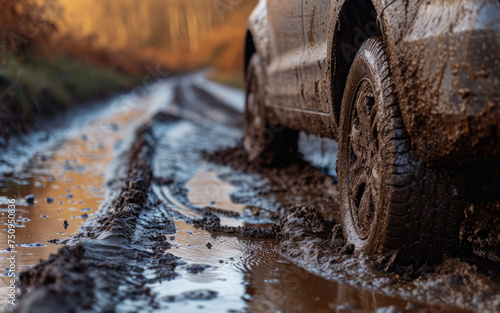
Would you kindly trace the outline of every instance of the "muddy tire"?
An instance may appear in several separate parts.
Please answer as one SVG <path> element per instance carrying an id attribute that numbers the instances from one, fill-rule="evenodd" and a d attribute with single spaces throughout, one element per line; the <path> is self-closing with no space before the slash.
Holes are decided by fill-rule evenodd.
<path id="1" fill-rule="evenodd" d="M 266 114 L 264 105 L 265 101 L 264 75 L 258 55 L 254 54 L 251 59 L 247 70 L 246 81 L 247 85 L 246 100 L 246 105 L 244 115 L 244 147 L 248 154 L 249 161 L 261 165 L 267 166 L 274 165 L 285 164 L 296 154 L 297 148 L 298 133 L 277 123 L 270 123 Z"/>
<path id="2" fill-rule="evenodd" d="M 460 176 L 445 170 L 426 167 L 419 159 L 416 152 L 411 148 L 411 141 L 403 122 L 396 95 L 395 85 L 391 76 L 383 42 L 380 38 L 370 38 L 363 46 L 358 53 L 350 70 L 341 109 L 339 157 L 338 168 L 342 222 L 346 241 L 354 245 L 356 253 L 364 252 L 370 255 L 388 255 L 402 265 L 422 261 L 438 261 L 442 255 L 455 247 L 459 237 L 460 226 L 464 216 L 463 184 Z"/>

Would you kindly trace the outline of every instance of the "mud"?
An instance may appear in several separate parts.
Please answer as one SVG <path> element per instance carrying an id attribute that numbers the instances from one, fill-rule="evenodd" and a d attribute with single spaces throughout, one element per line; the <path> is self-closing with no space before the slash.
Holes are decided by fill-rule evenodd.
<path id="1" fill-rule="evenodd" d="M 119 157 L 109 171 L 115 174 L 108 180 L 106 201 L 92 219 L 88 219 L 78 235 L 58 241 L 68 245 L 48 260 L 21 274 L 22 296 L 14 312 L 134 312 L 147 310 L 151 312 L 204 310 L 208 312 L 235 311 L 264 312 L 350 312 L 496 312 L 500 311 L 500 287 L 496 265 L 475 257 L 465 245 L 462 254 L 449 257 L 441 264 L 431 266 L 397 267 L 388 259 L 371 260 L 364 255 L 352 256 L 352 246 L 345 244 L 339 223 L 336 179 L 325 170 L 306 161 L 299 155 L 288 165 L 271 169 L 250 164 L 241 143 L 241 126 L 221 123 L 218 117 L 226 113 L 223 105 L 205 117 L 202 110 L 192 114 L 177 95 L 176 102 L 137 131 L 130 149 Z M 494 236 L 482 246 L 494 245 Z M 302 135 L 303 146 L 311 145 Z"/>
<path id="2" fill-rule="evenodd" d="M 500 218 L 496 217 L 488 217 L 477 222 L 467 221 L 463 227 L 461 236 L 463 240 L 469 244 L 474 253 L 481 256 L 489 259 L 495 262 L 500 262 Z"/>
<path id="3" fill-rule="evenodd" d="M 138 139 L 129 151 L 115 164 L 116 178 L 109 182 L 110 197 L 97 216 L 89 223 L 84 226 L 80 234 L 58 242 L 72 245 L 60 250 L 57 255 L 52 255 L 50 259 L 21 274 L 20 281 L 23 296 L 19 305 L 15 307 L 14 312 L 114 312 L 116 305 L 125 299 L 132 301 L 141 301 L 155 307 L 146 284 L 156 281 L 172 279 L 176 277 L 174 270 L 180 263 L 179 259 L 164 251 L 171 246 L 166 240 L 166 235 L 175 233 L 175 227 L 172 221 L 155 219 L 156 213 L 147 213 L 154 210 L 154 204 L 146 196 L 152 176 L 148 161 L 154 149 L 147 142 L 151 138 L 146 127 L 138 132 Z M 154 272 L 154 279 L 149 277 Z"/>
<path id="4" fill-rule="evenodd" d="M 498 87 L 499 50 L 500 8 L 498 1 L 486 0 L 468 3 L 467 5 L 451 2 L 445 3 L 426 2 L 411 4 L 399 0 L 384 12 L 387 23 L 387 37 L 392 56 L 391 68 L 397 79 L 398 95 L 406 126 L 412 137 L 414 146 L 421 152 L 421 157 L 429 163 L 447 163 L 462 164 L 481 158 L 498 155 L 499 114 Z"/>

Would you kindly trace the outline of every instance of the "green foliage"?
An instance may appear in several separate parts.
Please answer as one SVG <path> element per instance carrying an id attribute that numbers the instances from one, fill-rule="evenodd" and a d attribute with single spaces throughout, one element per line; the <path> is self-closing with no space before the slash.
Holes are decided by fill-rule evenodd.
<path id="1" fill-rule="evenodd" d="M 35 114 L 50 114 L 55 113 L 74 103 L 88 99 L 102 97 L 130 88 L 139 81 L 135 78 L 123 75 L 108 69 L 90 66 L 87 62 L 79 60 L 73 60 L 67 57 L 61 56 L 52 61 L 38 57 L 28 57 L 21 58 L 11 53 L 6 53 L 0 60 L 0 75 L 3 81 L 0 85 L 0 105 L 2 112 L 1 121 L 14 129 L 24 128 L 24 124 L 32 122 Z"/>

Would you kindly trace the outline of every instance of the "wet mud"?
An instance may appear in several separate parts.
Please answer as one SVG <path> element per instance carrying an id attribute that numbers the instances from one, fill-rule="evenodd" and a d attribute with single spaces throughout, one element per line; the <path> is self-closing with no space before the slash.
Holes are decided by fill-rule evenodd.
<path id="1" fill-rule="evenodd" d="M 204 115 L 202 111 L 191 112 L 180 93 L 189 94 L 189 87 L 180 85 L 173 102 L 136 133 L 132 146 L 115 161 L 110 170 L 114 175 L 108 180 L 106 201 L 95 215 L 84 224 L 78 235 L 60 240 L 59 244 L 67 244 L 57 254 L 20 275 L 22 295 L 15 312 L 244 312 L 500 312 L 500 287 L 496 265 L 472 256 L 466 246 L 462 255 L 449 256 L 443 263 L 432 266 L 399 267 L 392 264 L 390 259 L 372 260 L 363 255 L 352 256 L 353 247 L 345 244 L 339 220 L 336 178 L 328 171 L 299 156 L 288 165 L 274 168 L 265 168 L 247 162 L 248 157 L 241 144 L 242 137 L 241 124 L 233 121 L 227 125 L 219 116 L 235 116 L 234 109 L 226 110 L 224 105 L 217 106 L 210 114 Z M 194 93 L 193 101 L 203 101 L 204 93 Z M 306 135 L 299 146 L 314 145 Z M 492 246 L 493 238 L 485 245 Z"/>

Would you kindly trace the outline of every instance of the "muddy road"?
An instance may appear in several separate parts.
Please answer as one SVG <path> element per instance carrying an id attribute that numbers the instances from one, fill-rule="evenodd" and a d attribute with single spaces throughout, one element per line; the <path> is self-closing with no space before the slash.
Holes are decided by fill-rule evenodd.
<path id="1" fill-rule="evenodd" d="M 334 142 L 301 134 L 299 145 L 302 155 L 286 167 L 268 169 L 249 164 L 241 144 L 244 94 L 206 81 L 200 73 L 160 82 L 154 91 L 136 98 L 126 106 L 127 110 L 101 110 L 68 138 L 51 143 L 53 153 L 27 152 L 28 165 L 2 175 L 4 197 L 20 199 L 20 224 L 27 232 L 36 221 L 46 233 L 32 232 L 26 236 L 26 243 L 39 243 L 43 245 L 21 253 L 20 296 L 16 305 L 7 309 L 17 312 L 500 312 L 500 288 L 498 264 L 475 256 L 464 247 L 451 254 L 443 263 L 433 266 L 396 267 L 386 260 L 370 260 L 364 256 L 351 256 L 352 247 L 344 244 L 338 218 L 337 190 L 335 173 L 336 147 Z M 36 197 L 32 206 L 24 200 L 26 185 Z M 124 97 L 113 100 L 117 108 L 129 98 Z M 69 230 L 61 231 L 64 219 L 69 221 Z M 47 204 L 46 197 L 54 197 L 57 205 Z M 8 251 L 4 250 L 0 256 L 4 262 Z M 37 265 L 36 257 L 46 259 Z M 59 175 L 53 173 L 63 165 Z"/>

